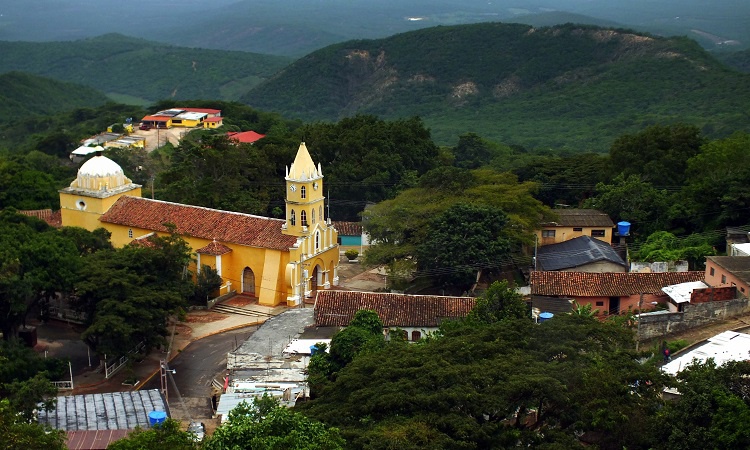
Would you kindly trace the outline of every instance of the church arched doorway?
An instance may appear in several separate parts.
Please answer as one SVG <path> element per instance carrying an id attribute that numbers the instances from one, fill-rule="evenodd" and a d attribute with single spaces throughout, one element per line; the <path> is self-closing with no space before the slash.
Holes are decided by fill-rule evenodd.
<path id="1" fill-rule="evenodd" d="M 243 271 L 242 282 L 242 286 L 243 294 L 253 296 L 255 296 L 255 276 L 253 271 L 247 266 Z"/>

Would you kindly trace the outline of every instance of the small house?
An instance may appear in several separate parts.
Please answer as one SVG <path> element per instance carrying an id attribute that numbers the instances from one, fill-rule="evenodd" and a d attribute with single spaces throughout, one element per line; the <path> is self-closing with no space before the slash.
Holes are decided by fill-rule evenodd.
<path id="1" fill-rule="evenodd" d="M 591 209 L 556 209 L 551 212 L 557 216 L 557 220 L 549 222 L 543 223 L 541 229 L 537 231 L 537 241 L 541 246 L 560 243 L 569 240 L 582 236 L 589 236 L 607 243 L 611 245 L 613 232 L 614 224 L 610 217 L 605 213 Z"/>

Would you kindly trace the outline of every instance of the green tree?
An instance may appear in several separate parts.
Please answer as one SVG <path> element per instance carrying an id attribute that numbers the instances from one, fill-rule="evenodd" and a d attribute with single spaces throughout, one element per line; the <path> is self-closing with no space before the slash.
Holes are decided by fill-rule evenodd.
<path id="1" fill-rule="evenodd" d="M 670 125 L 664 126 L 654 125 L 637 134 L 631 135 L 624 135 L 615 140 L 610 150 L 610 160 L 614 173 L 620 173 L 625 176 L 636 175 L 656 186 L 666 186 L 679 187 L 683 185 L 686 179 L 686 170 L 688 166 L 688 160 L 698 154 L 701 146 L 705 143 L 705 139 L 697 127 L 688 125 Z"/>
<path id="2" fill-rule="evenodd" d="M 189 279 L 186 268 L 190 260 L 190 246 L 178 236 L 173 234 L 165 237 L 150 237 L 147 245 L 130 245 L 120 249 L 103 250 L 87 256 L 80 278 L 76 286 L 76 308 L 87 315 L 87 328 L 81 337 L 99 354 L 122 355 L 143 340 L 149 349 L 162 344 L 167 333 L 167 316 L 185 304 L 186 300 L 194 291 L 193 282 Z"/>
<path id="3" fill-rule="evenodd" d="M 640 364 L 634 350 L 633 331 L 612 323 L 602 323 L 592 318 L 572 315 L 560 315 L 537 326 L 529 320 L 505 320 L 480 326 L 466 324 L 446 328 L 442 336 L 417 345 L 387 344 L 382 351 L 360 355 L 338 373 L 336 380 L 315 399 L 299 407 L 304 414 L 341 429 L 342 435 L 355 448 L 395 448 L 408 437 L 441 448 L 507 448 L 519 446 L 537 448 L 618 448 L 647 449 L 653 442 L 649 426 L 661 402 L 659 397 L 664 378 L 655 367 Z"/>
<path id="4" fill-rule="evenodd" d="M 460 136 L 457 145 L 452 149 L 455 156 L 454 163 L 457 167 L 468 169 L 476 169 L 488 165 L 492 160 L 509 156 L 510 148 L 502 146 L 486 140 L 474 133 L 467 133 Z"/>
<path id="5" fill-rule="evenodd" d="M 198 449 L 200 445 L 195 442 L 193 435 L 180 429 L 180 422 L 172 419 L 168 419 L 160 425 L 145 429 L 137 428 L 125 438 L 114 442 L 108 446 L 108 450 L 163 450 L 165 449 L 186 450 Z"/>
<path id="6" fill-rule="evenodd" d="M 600 183 L 596 185 L 596 192 L 594 196 L 584 201 L 581 207 L 596 209 L 606 213 L 616 221 L 624 220 L 630 222 L 632 226 L 632 234 L 647 235 L 669 227 L 669 210 L 674 198 L 665 190 L 656 189 L 651 183 L 645 181 L 638 175 L 631 175 L 627 177 L 620 174 L 610 184 Z"/>
<path id="7" fill-rule="evenodd" d="M 750 364 L 746 361 L 731 362 L 719 367 L 712 359 L 703 363 L 694 363 L 678 374 L 675 386 L 680 391 L 680 398 L 665 405 L 664 409 L 659 412 L 658 419 L 654 424 L 658 438 L 654 443 L 654 448 L 675 450 L 700 448 L 729 449 L 750 448 L 750 430 L 745 426 L 750 417 L 750 403 L 748 399 L 750 368 Z"/>
<path id="8" fill-rule="evenodd" d="M 671 261 L 686 260 L 692 270 L 702 270 L 705 266 L 705 256 L 716 255 L 716 251 L 709 239 L 701 235 L 695 234 L 680 238 L 671 233 L 664 231 L 652 233 L 633 255 L 634 259 L 651 262 L 658 261 Z"/>
<path id="9" fill-rule="evenodd" d="M 218 428 L 206 441 L 203 447 L 206 450 L 240 449 L 255 450 L 335 450 L 344 448 L 345 442 L 340 436 L 338 430 L 309 419 L 303 415 L 281 406 L 276 403 L 270 406 L 268 398 L 256 399 L 252 405 L 242 402 L 230 412 L 227 422 Z"/>
<path id="10" fill-rule="evenodd" d="M 191 303 L 198 305 L 206 305 L 207 300 L 211 299 L 211 296 L 216 294 L 222 283 L 222 278 L 219 276 L 217 271 L 209 266 L 203 265 L 201 272 L 197 275 L 193 294 L 191 298 Z"/>
<path id="11" fill-rule="evenodd" d="M 65 450 L 67 447 L 65 443 L 65 436 L 64 432 L 58 430 L 54 430 L 27 419 L 23 415 L 19 415 L 17 410 L 13 409 L 8 400 L 0 399 L 0 448 L 7 450 Z"/>
<path id="12" fill-rule="evenodd" d="M 484 294 L 478 297 L 474 307 L 470 313 L 468 319 L 473 323 L 489 324 L 505 320 L 511 320 L 529 318 L 530 316 L 528 308 L 521 295 L 508 285 L 507 280 L 493 282 Z"/>
<path id="13" fill-rule="evenodd" d="M 34 411 L 39 408 L 40 402 L 47 410 L 53 406 L 57 389 L 50 383 L 50 379 L 61 379 L 63 375 L 67 373 L 67 367 L 63 360 L 55 358 L 43 358 L 17 340 L 0 342 L 0 397 L 8 401 L 11 408 L 26 419 L 33 419 Z"/>
<path id="14" fill-rule="evenodd" d="M 451 207 L 438 216 L 430 223 L 428 235 L 424 242 L 417 246 L 418 269 L 442 280 L 444 286 L 454 286 L 465 290 L 476 281 L 483 268 L 498 267 L 504 259 L 509 258 L 510 248 L 508 240 L 503 237 L 503 230 L 509 221 L 502 210 L 485 206 L 460 203 Z"/>

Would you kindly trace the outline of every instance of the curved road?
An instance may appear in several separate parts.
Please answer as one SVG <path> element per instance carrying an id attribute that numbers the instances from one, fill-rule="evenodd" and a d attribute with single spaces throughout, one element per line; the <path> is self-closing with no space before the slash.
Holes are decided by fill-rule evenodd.
<path id="1" fill-rule="evenodd" d="M 226 372 L 226 359 L 227 353 L 233 351 L 258 329 L 255 325 L 199 339 L 192 342 L 169 363 L 169 368 L 174 371 L 173 378 L 181 396 L 185 399 L 198 399 L 209 400 L 211 395 L 211 384 L 213 379 L 221 380 Z M 169 402 L 172 407 L 180 405 L 173 384 L 169 381 L 168 388 Z M 162 384 L 158 374 L 148 381 L 141 389 L 160 389 Z M 197 406 L 195 401 L 189 401 L 189 406 L 197 417 L 206 417 L 206 411 L 196 411 Z M 201 401 L 197 404 L 205 405 L 206 401 Z"/>

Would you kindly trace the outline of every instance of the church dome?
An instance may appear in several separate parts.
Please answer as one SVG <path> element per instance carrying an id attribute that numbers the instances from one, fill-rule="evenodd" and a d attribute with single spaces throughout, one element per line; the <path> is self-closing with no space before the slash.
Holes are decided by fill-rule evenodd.
<path id="1" fill-rule="evenodd" d="M 94 156 L 83 164 L 78 171 L 78 175 L 101 177 L 115 176 L 124 173 L 121 167 L 112 160 L 104 156 Z"/>
<path id="2" fill-rule="evenodd" d="M 71 187 L 76 188 L 90 190 L 102 190 L 106 191 L 118 188 L 132 183 L 132 181 L 125 176 L 121 167 L 111 159 L 101 155 L 97 155 L 85 162 L 80 168 L 76 180 L 71 183 Z"/>

